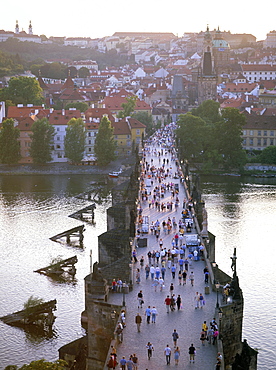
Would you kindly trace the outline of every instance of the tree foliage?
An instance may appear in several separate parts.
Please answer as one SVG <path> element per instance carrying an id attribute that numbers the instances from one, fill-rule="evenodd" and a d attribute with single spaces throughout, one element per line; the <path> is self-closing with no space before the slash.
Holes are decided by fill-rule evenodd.
<path id="1" fill-rule="evenodd" d="M 85 147 L 85 127 L 82 118 L 75 119 L 77 118 L 72 118 L 68 123 L 66 130 L 66 135 L 64 141 L 65 155 L 71 162 L 76 163 L 80 163 L 83 158 Z"/>
<path id="2" fill-rule="evenodd" d="M 207 123 L 213 123 L 217 122 L 221 119 L 219 111 L 220 105 L 219 103 L 214 101 L 215 100 L 205 100 L 199 107 L 195 108 L 193 108 L 191 112 L 192 114 L 201 118 Z"/>
<path id="3" fill-rule="evenodd" d="M 8 87 L 4 88 L 0 91 L 0 100 L 11 100 L 15 104 L 22 104 L 26 105 L 29 104 L 40 105 L 43 101 L 42 90 L 38 82 L 35 78 L 25 77 L 24 75 L 19 77 L 13 77 L 10 79 Z"/>
<path id="4" fill-rule="evenodd" d="M 131 116 L 134 111 L 137 99 L 137 96 L 133 95 L 133 96 L 126 97 L 126 102 L 121 104 L 123 105 L 122 106 L 123 110 L 118 113 L 118 118 L 123 118 Z"/>
<path id="5" fill-rule="evenodd" d="M 41 118 L 43 119 L 38 120 L 33 124 L 31 129 L 32 133 L 30 136 L 32 140 L 30 148 L 30 154 L 33 159 L 33 162 L 37 164 L 44 164 L 52 160 L 51 153 L 51 143 L 53 139 L 54 133 L 54 127 L 50 125 L 46 118 Z"/>
<path id="6" fill-rule="evenodd" d="M 0 130 L 0 159 L 2 163 L 7 164 L 13 164 L 18 163 L 21 156 L 20 153 L 20 143 L 18 140 L 20 133 L 19 129 L 16 127 L 14 127 L 14 123 L 13 119 L 7 119 L 2 122 L 2 126 Z"/>
<path id="7" fill-rule="evenodd" d="M 24 70 L 24 64 L 18 54 L 14 55 L 13 55 L 0 51 L 0 77 L 11 75 L 17 73 L 22 73 Z"/>
<path id="8" fill-rule="evenodd" d="M 81 112 L 85 112 L 89 107 L 89 105 L 87 103 L 83 102 L 75 102 L 73 103 L 69 103 L 65 106 L 65 110 L 69 110 L 69 108 L 75 108 Z"/>
<path id="9" fill-rule="evenodd" d="M 260 162 L 264 164 L 276 164 L 276 146 L 270 146 L 264 149 L 263 150 L 259 157 L 260 158 Z"/>
<path id="10" fill-rule="evenodd" d="M 78 76 L 81 78 L 86 78 L 90 76 L 90 72 L 88 68 L 84 67 L 81 67 L 78 71 Z"/>
<path id="11" fill-rule="evenodd" d="M 176 132 L 181 158 L 203 163 L 203 168 L 209 169 L 222 166 L 226 169 L 233 168 L 239 168 L 246 163 L 246 156 L 242 146 L 242 128 L 245 123 L 245 119 L 244 115 L 240 114 L 239 110 L 234 108 L 226 108 L 219 114 L 217 102 L 206 101 L 193 112 L 199 116 L 195 116 L 189 112 L 184 115 L 180 115 L 178 122 L 179 126 Z"/>
<path id="12" fill-rule="evenodd" d="M 3 370 L 64 370 L 65 366 L 68 365 L 65 360 L 58 360 L 53 362 L 49 362 L 44 359 L 40 359 L 42 360 L 33 361 L 29 364 L 24 364 L 22 367 L 18 368 L 19 367 L 12 365 L 8 366 Z"/>
<path id="13" fill-rule="evenodd" d="M 115 143 L 113 133 L 114 129 L 111 125 L 111 123 L 108 119 L 108 118 L 104 116 L 101 121 L 98 132 L 96 137 L 94 151 L 97 157 L 98 164 L 101 165 L 106 165 L 115 159 L 116 141 Z"/>
<path id="14" fill-rule="evenodd" d="M 176 131 L 176 134 L 180 141 L 181 153 L 181 157 L 188 158 L 195 158 L 197 159 L 200 155 L 203 149 L 203 145 L 205 137 L 206 125 L 205 121 L 200 118 L 195 116 L 190 113 L 184 115 L 180 115 L 178 121 L 179 127 Z"/>

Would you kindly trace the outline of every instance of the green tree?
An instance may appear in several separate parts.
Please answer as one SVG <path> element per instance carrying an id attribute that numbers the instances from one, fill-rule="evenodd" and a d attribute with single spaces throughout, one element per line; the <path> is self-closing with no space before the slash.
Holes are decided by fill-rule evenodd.
<path id="1" fill-rule="evenodd" d="M 184 115 L 182 113 L 179 117 L 178 122 L 179 126 L 176 131 L 177 139 L 179 144 L 180 152 L 181 159 L 186 159 L 191 160 L 192 158 L 197 159 L 200 157 L 204 148 L 204 141 L 206 138 L 205 132 L 206 134 L 207 125 L 204 120 L 199 117 L 193 116 L 190 112 Z"/>
<path id="2" fill-rule="evenodd" d="M 12 77 L 9 82 L 9 87 L 3 88 L 0 92 L 0 100 L 11 100 L 15 104 L 25 104 L 23 105 L 29 104 L 40 105 L 43 101 L 42 90 L 38 82 L 35 78 L 31 78 L 23 76 L 18 77 Z"/>
<path id="3" fill-rule="evenodd" d="M 147 112 L 143 112 L 142 111 L 132 114 L 132 117 L 136 119 L 142 123 L 146 126 L 146 132 L 147 136 L 149 136 L 153 134 L 155 130 L 155 128 L 153 124 L 153 120 L 152 115 Z"/>
<path id="4" fill-rule="evenodd" d="M 40 359 L 42 360 L 33 361 L 29 364 L 24 364 L 22 367 L 18 368 L 17 366 L 11 365 L 7 366 L 4 370 L 52 370 L 64 370 L 65 366 L 69 366 L 68 365 L 65 360 L 58 360 L 53 362 L 49 362 L 44 359 Z"/>
<path id="5" fill-rule="evenodd" d="M 68 103 L 65 107 L 66 110 L 69 110 L 69 108 L 75 108 L 81 112 L 85 112 L 89 107 L 89 105 L 87 103 L 83 102 L 76 102 L 74 103 Z"/>
<path id="6" fill-rule="evenodd" d="M 195 108 L 193 108 L 191 112 L 192 114 L 201 118 L 206 122 L 209 123 L 214 123 L 220 120 L 221 119 L 219 111 L 220 105 L 219 103 L 214 101 L 215 100 L 205 100 L 199 107 Z"/>
<path id="7" fill-rule="evenodd" d="M 264 149 L 260 155 L 260 159 L 261 163 L 266 164 L 276 164 L 276 146 L 269 146 Z"/>
<path id="8" fill-rule="evenodd" d="M 114 129 L 111 125 L 111 123 L 106 116 L 104 116 L 101 121 L 98 132 L 96 137 L 94 151 L 97 157 L 98 163 L 100 165 L 106 165 L 115 159 L 115 155 L 116 143 L 114 139 L 113 133 Z"/>
<path id="9" fill-rule="evenodd" d="M 90 72 L 88 68 L 84 67 L 81 67 L 78 71 L 78 76 L 81 78 L 86 78 L 90 76 Z"/>
<path id="10" fill-rule="evenodd" d="M 74 163 L 80 163 L 83 158 L 85 147 L 85 136 L 86 138 L 84 122 L 81 118 L 75 119 L 77 118 L 72 118 L 68 123 L 66 130 L 66 135 L 64 141 L 65 155 L 68 159 Z"/>
<path id="11" fill-rule="evenodd" d="M 242 148 L 242 129 L 246 122 L 245 116 L 239 112 L 239 110 L 235 108 L 226 108 L 222 110 L 222 120 L 215 125 L 215 139 L 216 147 L 219 152 L 223 156 L 224 166 L 227 169 L 240 167 L 246 163 L 246 156 L 245 152 Z"/>
<path id="12" fill-rule="evenodd" d="M 2 126 L 0 130 L 0 159 L 2 163 L 9 164 L 13 164 L 18 163 L 21 156 L 20 153 L 20 143 L 18 139 L 20 135 L 20 132 L 18 128 L 14 127 L 14 123 L 13 119 L 7 119 L 2 122 Z"/>
<path id="13" fill-rule="evenodd" d="M 41 118 L 43 119 L 38 120 L 33 124 L 31 129 L 32 133 L 30 136 L 32 140 L 30 148 L 30 154 L 33 159 L 33 162 L 37 164 L 44 164 L 52 160 L 51 153 L 51 143 L 53 139 L 54 133 L 54 127 L 50 125 L 46 118 Z"/>
<path id="14" fill-rule="evenodd" d="M 123 110 L 118 113 L 117 117 L 120 118 L 124 118 L 130 116 L 134 111 L 137 99 L 137 96 L 133 95 L 135 96 L 132 96 L 126 97 L 126 102 L 121 105 L 123 109 Z"/>

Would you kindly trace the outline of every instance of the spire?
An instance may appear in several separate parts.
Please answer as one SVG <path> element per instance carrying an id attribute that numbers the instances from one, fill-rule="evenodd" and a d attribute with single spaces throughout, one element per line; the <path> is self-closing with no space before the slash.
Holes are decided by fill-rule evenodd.
<path id="1" fill-rule="evenodd" d="M 33 33 L 31 21 L 30 20 L 29 27 L 29 34 L 32 35 Z"/>
<path id="2" fill-rule="evenodd" d="M 18 20 L 16 20 L 15 31 L 16 34 L 20 33 L 19 32 L 19 27 Z"/>

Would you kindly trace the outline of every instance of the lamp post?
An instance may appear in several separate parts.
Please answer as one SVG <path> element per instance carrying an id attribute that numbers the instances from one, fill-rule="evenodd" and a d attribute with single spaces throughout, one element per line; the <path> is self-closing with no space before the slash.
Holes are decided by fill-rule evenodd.
<path id="1" fill-rule="evenodd" d="M 217 294 L 217 299 L 216 308 L 219 309 L 219 302 L 218 295 L 220 284 L 218 282 L 214 285 L 216 286 Z"/>
<path id="2" fill-rule="evenodd" d="M 125 288 L 126 284 L 127 283 L 123 282 L 122 288 L 123 298 L 122 305 L 124 308 L 126 304 L 125 299 Z"/>

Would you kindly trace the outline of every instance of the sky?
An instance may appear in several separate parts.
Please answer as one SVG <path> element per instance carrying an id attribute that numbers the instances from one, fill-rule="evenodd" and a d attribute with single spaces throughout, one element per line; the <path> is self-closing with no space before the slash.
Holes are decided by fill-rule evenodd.
<path id="1" fill-rule="evenodd" d="M 229 1 L 213 0 L 174 0 L 168 1 L 141 0 L 137 1 L 125 0 L 82 0 L 67 2 L 60 0 L 51 0 L 40 2 L 36 0 L 12 0 L 4 3 L 2 7 L 2 16 L 0 22 L 0 29 L 14 32 L 16 20 L 18 20 L 20 31 L 23 29 L 28 32 L 29 21 L 32 21 L 33 33 L 39 35 L 43 34 L 47 36 L 84 37 L 98 38 L 112 35 L 115 31 L 128 32 L 171 32 L 180 37 L 186 32 L 196 32 L 205 31 L 208 23 L 210 30 L 218 28 L 222 31 L 229 31 L 233 33 L 246 33 L 253 34 L 259 40 L 264 40 L 268 32 L 276 29 L 276 0 L 268 0 L 264 2 L 264 9 L 261 9 L 261 2 L 256 0 L 233 0 Z"/>

